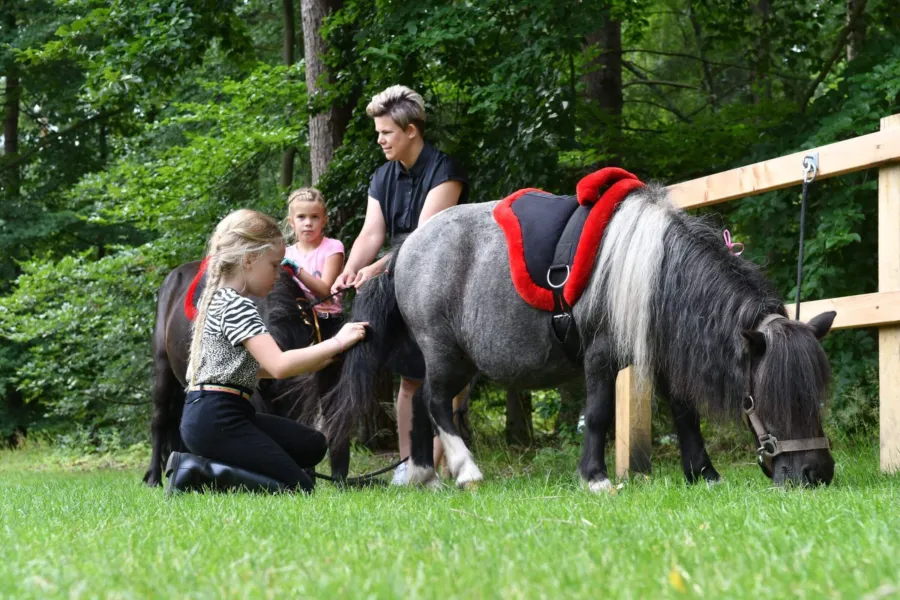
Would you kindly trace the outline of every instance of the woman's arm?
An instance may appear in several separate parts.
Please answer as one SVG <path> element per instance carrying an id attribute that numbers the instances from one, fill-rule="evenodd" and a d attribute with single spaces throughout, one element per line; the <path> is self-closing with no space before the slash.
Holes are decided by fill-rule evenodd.
<path id="1" fill-rule="evenodd" d="M 463 185 L 460 181 L 450 180 L 442 183 L 428 192 L 419 217 L 419 228 L 432 217 L 436 214 L 445 209 L 456 205 L 458 202 L 463 190 Z"/>
<path id="2" fill-rule="evenodd" d="M 462 183 L 458 181 L 447 181 L 434 188 L 428 193 L 419 218 L 419 227 L 435 214 L 458 203 L 463 187 Z M 367 267 L 359 269 L 353 284 L 357 288 L 361 287 L 366 281 L 384 272 L 390 259 L 391 253 L 388 253 L 378 261 Z"/>
<path id="3" fill-rule="evenodd" d="M 384 243 L 386 232 L 386 226 L 379 202 L 370 196 L 368 202 L 366 217 L 361 231 L 353 245 L 345 267 L 334 283 L 331 291 L 335 292 L 349 286 L 356 276 L 357 271 L 372 262 Z"/>
<path id="4" fill-rule="evenodd" d="M 304 348 L 285 351 L 281 350 L 270 334 L 257 335 L 243 341 L 244 345 L 250 353 L 260 364 L 260 372 L 277 379 L 282 379 L 318 370 L 328 365 L 336 355 L 357 343 L 365 337 L 365 327 L 368 323 L 347 323 L 334 337 L 319 344 Z"/>

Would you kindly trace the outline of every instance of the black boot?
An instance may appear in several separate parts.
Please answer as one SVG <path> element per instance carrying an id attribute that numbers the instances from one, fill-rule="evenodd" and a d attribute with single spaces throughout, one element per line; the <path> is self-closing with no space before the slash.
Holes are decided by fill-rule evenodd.
<path id="1" fill-rule="evenodd" d="M 166 490 L 167 497 L 175 492 L 198 491 L 208 488 L 218 491 L 236 490 L 240 489 L 253 492 L 267 492 L 272 493 L 286 490 L 286 486 L 281 482 L 264 475 L 236 467 L 215 462 L 199 456 L 187 453 L 172 452 L 167 462 L 165 473 L 167 479 Z"/>

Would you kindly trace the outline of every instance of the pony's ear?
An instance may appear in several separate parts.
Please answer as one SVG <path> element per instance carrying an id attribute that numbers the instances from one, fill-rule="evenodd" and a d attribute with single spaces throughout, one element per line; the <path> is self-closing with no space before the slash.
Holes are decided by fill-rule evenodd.
<path id="1" fill-rule="evenodd" d="M 754 330 L 743 330 L 741 334 L 745 350 L 750 353 L 750 356 L 757 358 L 763 355 L 766 349 L 766 343 L 764 333 Z"/>
<path id="2" fill-rule="evenodd" d="M 813 318 L 807 324 L 813 328 L 816 338 L 821 340 L 828 332 L 830 329 L 836 316 L 836 311 L 829 311 L 820 314 Z"/>

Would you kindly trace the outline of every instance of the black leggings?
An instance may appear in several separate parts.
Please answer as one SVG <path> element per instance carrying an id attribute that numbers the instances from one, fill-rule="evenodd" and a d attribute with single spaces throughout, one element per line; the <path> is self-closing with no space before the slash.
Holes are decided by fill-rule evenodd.
<path id="1" fill-rule="evenodd" d="M 221 392 L 198 391 L 187 394 L 180 429 L 183 441 L 190 452 L 223 463 L 266 475 L 282 482 L 290 488 L 311 492 L 314 487 L 314 479 L 303 470 L 310 469 L 323 460 L 327 450 L 327 442 L 324 435 L 314 429 L 286 418 L 257 413 L 250 402 L 237 395 Z"/>

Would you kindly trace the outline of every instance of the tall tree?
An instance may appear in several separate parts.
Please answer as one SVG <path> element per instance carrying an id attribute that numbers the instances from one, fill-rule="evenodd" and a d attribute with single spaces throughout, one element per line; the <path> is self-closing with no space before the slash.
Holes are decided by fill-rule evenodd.
<path id="1" fill-rule="evenodd" d="M 866 24 L 865 20 L 862 16 L 862 11 L 867 0 L 847 0 L 847 23 L 849 30 L 846 55 L 848 60 L 853 60 L 859 53 L 865 42 L 866 36 Z M 859 12 L 860 18 L 853 17 Z"/>
<path id="2" fill-rule="evenodd" d="M 321 107 L 321 97 L 324 91 L 324 84 L 329 80 L 329 71 L 325 61 L 327 48 L 321 33 L 322 22 L 329 13 L 340 8 L 343 0 L 301 0 L 305 60 L 307 89 L 311 104 L 319 109 L 310 112 L 309 136 L 310 154 L 312 170 L 312 183 L 315 185 L 326 170 L 336 148 L 341 144 L 349 117 L 347 108 L 333 105 L 327 108 Z"/>
<path id="3" fill-rule="evenodd" d="M 767 75 L 771 61 L 771 41 L 769 32 L 772 9 L 772 0 L 756 0 L 753 6 L 758 28 L 757 41 L 755 45 L 755 55 L 753 59 L 754 66 L 752 92 L 754 103 L 758 103 L 764 99 L 771 99 L 772 93 L 772 85 L 771 78 Z"/>
<path id="4" fill-rule="evenodd" d="M 508 387 L 506 391 L 506 424 L 505 433 L 507 443 L 511 445 L 529 446 L 533 443 L 532 396 L 531 391 L 519 391 Z"/>
<path id="5" fill-rule="evenodd" d="M 621 139 L 621 118 L 623 106 L 621 23 L 612 17 L 611 12 L 608 8 L 604 11 L 604 21 L 599 28 L 586 36 L 585 45 L 590 57 L 582 78 L 585 85 L 585 100 L 588 106 L 597 109 L 589 112 L 593 116 L 599 117 L 603 125 L 608 131 L 608 147 L 613 155 L 612 163 L 620 163 Z"/>
<path id="6" fill-rule="evenodd" d="M 283 48 L 283 58 L 284 64 L 288 67 L 292 66 L 295 61 L 296 34 L 295 21 L 294 0 L 283 0 L 284 31 Z M 283 155 L 282 160 L 280 183 L 282 188 L 287 188 L 291 186 L 293 182 L 293 176 L 294 158 L 296 149 L 293 145 L 286 149 Z"/>
<path id="7" fill-rule="evenodd" d="M 21 93 L 19 70 L 13 56 L 9 56 L 5 66 L 5 105 L 3 133 L 4 137 L 4 162 L 16 163 L 18 152 L 20 103 Z M 17 164 L 13 164 L 6 174 L 5 183 L 7 198 L 13 198 L 18 196 L 20 192 L 20 168 Z M 13 35 L 16 30 L 16 15 L 11 11 L 6 14 L 5 25 L 8 30 L 7 36 Z"/>

